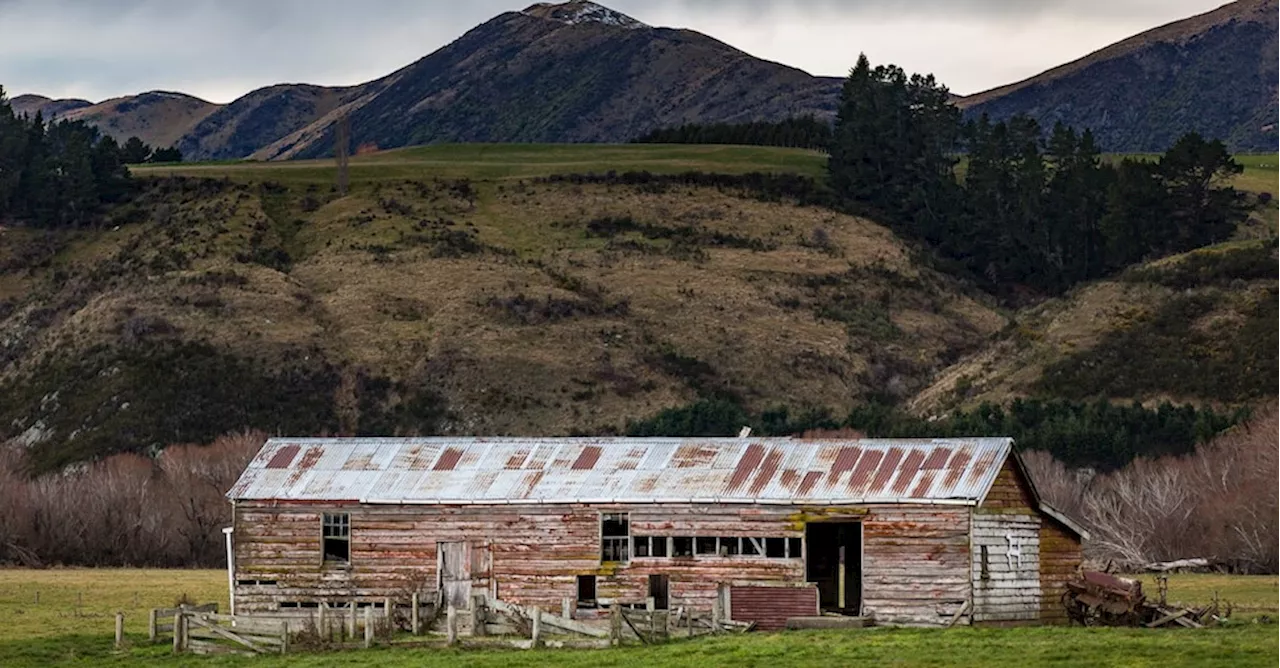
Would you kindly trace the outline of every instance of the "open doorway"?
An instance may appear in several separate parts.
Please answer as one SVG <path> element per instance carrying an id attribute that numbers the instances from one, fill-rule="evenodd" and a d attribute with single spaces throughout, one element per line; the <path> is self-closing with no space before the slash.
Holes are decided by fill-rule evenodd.
<path id="1" fill-rule="evenodd" d="M 654 600 L 654 608 L 657 610 L 669 610 L 669 579 L 668 575 L 662 574 L 652 574 L 648 576 L 649 584 L 649 597 Z"/>
<path id="2" fill-rule="evenodd" d="M 819 604 L 822 609 L 855 616 L 860 614 L 862 605 L 862 522 L 821 522 L 808 524 L 806 528 L 806 580 L 816 584 L 819 591 Z"/>

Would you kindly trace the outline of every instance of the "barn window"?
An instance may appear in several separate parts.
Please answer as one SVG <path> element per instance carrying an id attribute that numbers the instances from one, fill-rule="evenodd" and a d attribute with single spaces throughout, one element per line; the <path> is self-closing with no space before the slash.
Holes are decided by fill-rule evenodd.
<path id="1" fill-rule="evenodd" d="M 713 556 L 717 554 L 717 538 L 713 537 L 700 537 L 695 538 L 695 544 L 696 554 L 700 556 Z"/>
<path id="2" fill-rule="evenodd" d="M 786 558 L 786 539 L 779 537 L 770 537 L 765 539 L 766 556 L 770 558 Z"/>
<path id="3" fill-rule="evenodd" d="M 604 513 L 601 517 L 601 559 L 605 562 L 626 562 L 630 560 L 629 549 L 630 538 L 628 513 Z"/>
<path id="4" fill-rule="evenodd" d="M 803 557 L 801 538 L 797 537 L 787 538 L 788 558 L 795 559 L 799 559 Z"/>
<path id="5" fill-rule="evenodd" d="M 350 558 L 350 522 L 349 513 L 324 513 L 322 521 L 323 556 L 324 562 L 348 563 Z"/>
<path id="6" fill-rule="evenodd" d="M 692 537 L 674 537 L 672 540 L 672 557 L 690 557 L 694 556 L 694 541 Z"/>
<path id="7" fill-rule="evenodd" d="M 758 538 L 745 537 L 741 539 L 742 541 L 742 554 L 745 556 L 763 556 L 764 552 L 764 539 Z"/>
<path id="8" fill-rule="evenodd" d="M 577 575 L 577 608 L 597 608 L 596 579 L 596 575 Z"/>
<path id="9" fill-rule="evenodd" d="M 641 557 L 666 557 L 668 553 L 667 537 L 661 536 L 638 536 L 634 538 L 634 556 L 638 558 Z"/>
<path id="10" fill-rule="evenodd" d="M 735 537 L 720 537 L 719 552 L 720 556 L 735 556 L 740 554 L 740 539 Z"/>

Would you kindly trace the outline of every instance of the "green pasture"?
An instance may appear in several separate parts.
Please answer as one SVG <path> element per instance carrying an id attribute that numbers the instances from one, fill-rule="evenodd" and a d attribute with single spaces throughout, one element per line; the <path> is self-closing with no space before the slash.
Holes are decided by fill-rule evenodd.
<path id="1" fill-rule="evenodd" d="M 691 667 L 874 666 L 948 666 L 986 668 L 993 666 L 1130 667 L 1171 668 L 1177 666 L 1277 666 L 1277 577 L 1271 576 L 1175 575 L 1170 580 L 1170 599 L 1193 604 L 1211 601 L 1215 593 L 1244 613 L 1226 627 L 1203 629 L 1126 629 L 1065 627 L 918 629 L 871 629 L 837 632 L 756 633 L 606 650 L 450 650 L 433 647 L 395 647 L 341 652 L 295 652 L 283 657 L 229 657 L 171 656 L 168 645 L 149 646 L 145 630 L 147 608 L 173 605 L 180 598 L 226 604 L 226 573 L 219 570 L 60 569 L 48 570 L 0 569 L 0 665 L 11 667 L 71 665 L 304 667 L 339 665 L 384 668 L 417 667 L 464 668 L 550 666 L 569 668 L 607 666 Z M 117 653 L 111 646 L 115 611 L 125 612 L 128 648 Z M 1148 590 L 1155 593 L 1151 577 L 1144 577 Z"/>

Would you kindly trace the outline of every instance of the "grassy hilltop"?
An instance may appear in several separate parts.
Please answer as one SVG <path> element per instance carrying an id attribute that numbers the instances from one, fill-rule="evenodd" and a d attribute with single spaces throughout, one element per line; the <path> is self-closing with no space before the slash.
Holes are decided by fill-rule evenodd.
<path id="1" fill-rule="evenodd" d="M 32 451 L 42 466 L 54 466 L 89 455 L 199 438 L 246 425 L 292 433 L 572 434 L 619 430 L 630 420 L 704 397 L 731 397 L 759 411 L 775 405 L 828 407 L 841 414 L 861 397 L 889 386 L 904 395 L 924 386 L 933 374 L 979 348 L 1006 320 L 979 296 L 925 265 L 888 230 L 864 219 L 757 198 L 733 186 L 540 182 L 533 176 L 587 171 L 815 171 L 822 158 L 809 152 L 758 148 L 466 146 L 395 151 L 354 160 L 352 192 L 341 198 L 330 185 L 333 167 L 324 163 L 197 165 L 141 169 L 148 190 L 101 229 L 47 236 L 11 229 L 0 293 L 6 298 L 2 417 L 39 442 Z"/>

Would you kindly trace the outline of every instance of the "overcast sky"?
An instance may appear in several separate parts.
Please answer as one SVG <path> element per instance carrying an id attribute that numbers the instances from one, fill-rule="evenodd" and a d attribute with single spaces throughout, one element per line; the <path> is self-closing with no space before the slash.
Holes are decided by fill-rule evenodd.
<path id="1" fill-rule="evenodd" d="M 26 93 L 97 100 L 155 89 L 183 91 L 215 102 L 227 102 L 255 88 L 285 81 L 347 86 L 376 78 L 422 57 L 495 15 L 530 3 L 513 0 L 0 0 L 0 83 L 10 96 Z M 1023 79 L 1141 31 L 1218 7 L 1223 0 L 615 0 L 603 3 L 651 25 L 688 28 L 704 32 L 756 56 L 796 66 L 814 74 L 843 76 L 862 50 L 876 63 L 893 62 L 910 71 L 932 72 L 955 93 L 968 94 Z"/>

